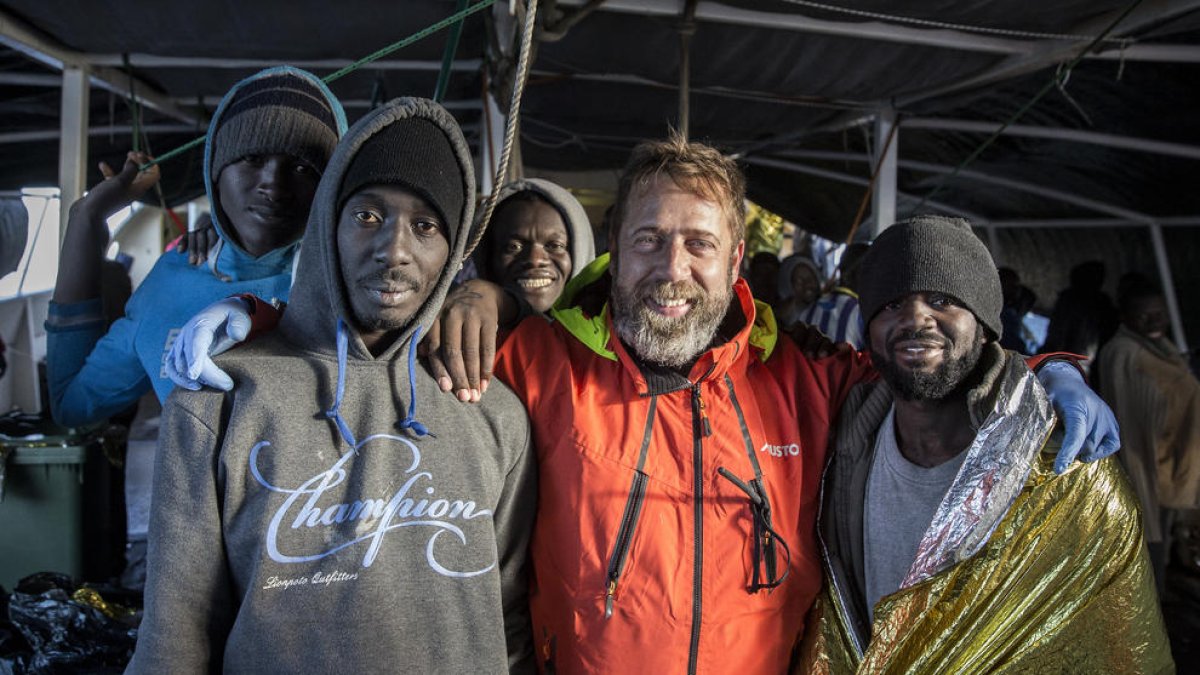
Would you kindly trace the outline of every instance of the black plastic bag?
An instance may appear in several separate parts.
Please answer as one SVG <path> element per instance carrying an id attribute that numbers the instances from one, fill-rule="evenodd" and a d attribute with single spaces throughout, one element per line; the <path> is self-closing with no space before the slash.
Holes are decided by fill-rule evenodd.
<path id="1" fill-rule="evenodd" d="M 77 590 L 70 577 L 62 574 L 45 572 L 28 576 L 21 580 L 9 599 L 8 618 L 30 645 L 32 653 L 24 663 L 24 671 L 30 675 L 69 673 L 121 673 L 131 658 L 136 640 L 136 628 L 108 616 L 95 607 L 72 600 L 71 595 Z"/>
<path id="2" fill-rule="evenodd" d="M 0 586 L 0 675 L 10 675 L 15 672 L 24 672 L 24 665 L 31 653 L 30 647 L 21 634 L 8 620 L 8 606 L 9 594 Z"/>

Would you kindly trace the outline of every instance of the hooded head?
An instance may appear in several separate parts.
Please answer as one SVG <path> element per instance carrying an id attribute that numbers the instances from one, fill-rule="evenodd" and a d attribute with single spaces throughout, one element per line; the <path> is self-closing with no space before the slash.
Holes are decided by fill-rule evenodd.
<path id="1" fill-rule="evenodd" d="M 204 176 L 213 222 L 229 255 L 254 259 L 272 258 L 286 254 L 289 261 L 307 220 L 314 190 L 347 123 L 340 104 L 320 79 L 308 72 L 287 66 L 266 69 L 236 84 L 223 98 L 210 123 L 205 145 Z M 226 273 L 238 263 L 222 265 Z"/>
<path id="2" fill-rule="evenodd" d="M 778 287 L 780 300 L 786 301 L 796 297 L 798 306 L 808 306 L 817 300 L 820 296 L 824 278 L 816 264 L 805 254 L 795 253 L 784 259 L 780 265 L 778 276 Z"/>
<path id="3" fill-rule="evenodd" d="M 533 178 L 511 182 L 503 187 L 486 236 L 474 257 L 481 277 L 506 287 L 523 296 L 536 311 L 547 311 L 561 293 L 566 283 L 595 258 L 594 237 L 590 222 L 582 206 L 570 192 L 547 180 Z"/>
<path id="4" fill-rule="evenodd" d="M 283 327 L 291 339 L 321 351 L 330 351 L 336 343 L 336 326 L 339 319 L 352 331 L 349 350 L 357 359 L 391 358 L 434 320 L 461 260 L 473 211 L 474 177 L 470 152 L 455 119 L 440 106 L 426 99 L 401 98 L 384 105 L 357 122 L 338 145 L 317 190 Z"/>

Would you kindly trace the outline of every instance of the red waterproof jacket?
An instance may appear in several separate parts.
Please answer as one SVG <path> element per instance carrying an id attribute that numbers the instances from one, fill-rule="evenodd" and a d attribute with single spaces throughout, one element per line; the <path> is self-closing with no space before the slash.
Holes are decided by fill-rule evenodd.
<path id="1" fill-rule="evenodd" d="M 787 337 L 778 336 L 770 309 L 753 301 L 745 281 L 735 283 L 735 311 L 742 312 L 735 336 L 702 356 L 687 376 L 640 367 L 615 337 L 606 307 L 592 314 L 579 307 L 553 310 L 553 322 L 536 316 L 522 322 L 501 347 L 495 374 L 519 394 L 531 415 L 539 463 L 539 503 L 532 548 L 535 578 L 531 598 L 537 656 L 545 672 L 778 673 L 785 672 L 822 579 L 815 529 L 819 487 L 831 427 L 844 396 L 853 384 L 872 376 L 865 358 L 852 353 L 814 361 L 803 356 Z M 605 274 L 602 258 L 575 280 L 576 288 Z"/>

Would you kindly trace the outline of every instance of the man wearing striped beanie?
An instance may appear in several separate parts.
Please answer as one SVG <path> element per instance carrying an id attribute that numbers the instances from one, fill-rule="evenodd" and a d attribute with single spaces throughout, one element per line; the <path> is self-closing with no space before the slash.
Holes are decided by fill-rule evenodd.
<path id="1" fill-rule="evenodd" d="M 244 292 L 285 301 L 289 293 L 293 265 L 318 181 L 346 124 L 340 103 L 315 75 L 285 65 L 262 71 L 233 86 L 215 112 L 206 137 L 203 174 L 219 242 L 208 252 L 208 266 L 189 265 L 187 254 L 176 250 L 164 252 L 126 305 L 125 316 L 107 327 L 101 299 L 101 270 L 110 235 L 106 220 L 147 192 L 158 181 L 159 167 L 140 168 L 151 160 L 145 153 L 130 153 L 120 173 L 101 166 L 107 178 L 71 207 L 55 289 L 47 319 L 47 363 L 52 415 L 63 427 L 99 423 L 133 405 L 152 388 L 161 402 L 173 387 L 162 365 L 176 335 L 191 315 L 219 299 Z M 131 541 L 145 535 L 146 521 L 135 518 L 128 523 Z M 129 513 L 148 513 L 149 494 L 130 498 L 146 508 L 131 508 Z"/>

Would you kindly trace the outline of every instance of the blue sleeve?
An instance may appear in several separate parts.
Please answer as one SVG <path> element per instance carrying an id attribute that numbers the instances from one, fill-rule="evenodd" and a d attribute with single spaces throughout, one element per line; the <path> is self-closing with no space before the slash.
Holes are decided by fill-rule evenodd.
<path id="1" fill-rule="evenodd" d="M 101 302 L 97 299 L 78 303 L 65 304 L 51 303 L 46 324 L 47 336 L 47 373 L 52 414 L 58 425 L 77 426 L 100 422 L 124 410 L 137 401 L 151 386 L 150 380 L 137 356 L 134 346 L 136 323 L 127 318 L 118 319 L 105 334 Z"/>

